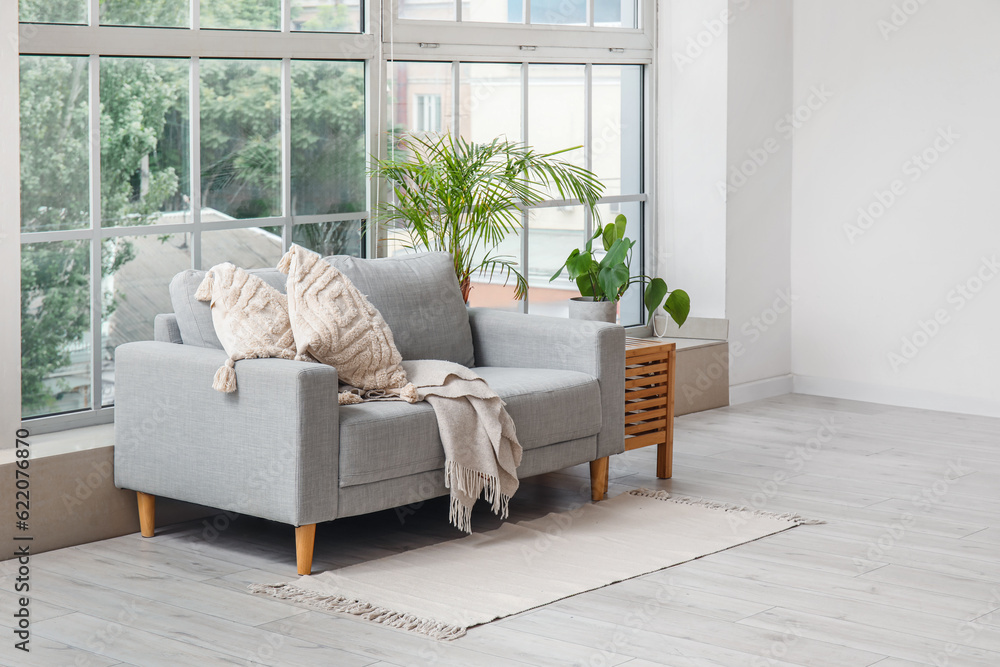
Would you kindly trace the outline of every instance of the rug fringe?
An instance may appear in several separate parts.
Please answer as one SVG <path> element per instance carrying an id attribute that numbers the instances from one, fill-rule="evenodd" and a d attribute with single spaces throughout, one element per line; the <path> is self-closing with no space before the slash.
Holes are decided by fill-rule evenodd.
<path id="1" fill-rule="evenodd" d="M 451 641 L 466 635 L 467 627 L 456 626 L 397 612 L 381 607 L 377 607 L 367 603 L 338 596 L 328 596 L 302 589 L 290 584 L 252 584 L 247 587 L 251 593 L 260 594 L 304 604 L 325 610 L 351 614 L 373 622 L 427 636 L 434 639 Z"/>
<path id="2" fill-rule="evenodd" d="M 669 492 L 661 490 L 657 491 L 643 488 L 628 491 L 630 495 L 645 497 L 682 504 L 703 507 L 730 512 L 745 513 L 757 517 L 770 518 L 792 522 L 798 525 L 819 525 L 826 524 L 826 520 L 806 518 L 796 513 L 777 513 L 734 504 L 708 500 L 703 498 L 699 499 L 688 497 L 673 497 Z"/>

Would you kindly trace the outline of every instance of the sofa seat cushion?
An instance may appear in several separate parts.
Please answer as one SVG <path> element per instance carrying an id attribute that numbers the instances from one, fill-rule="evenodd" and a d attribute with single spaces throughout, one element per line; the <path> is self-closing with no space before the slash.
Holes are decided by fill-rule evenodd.
<path id="1" fill-rule="evenodd" d="M 373 482 L 444 468 L 444 456 L 433 409 L 426 403 L 411 404 L 395 401 L 375 401 L 340 407 L 340 486 L 345 487 Z M 597 434 L 601 428 L 601 405 L 597 378 L 587 374 L 573 371 L 538 369 L 480 367 L 475 369 L 506 403 L 507 410 L 514 421 L 520 443 L 527 450 Z"/>

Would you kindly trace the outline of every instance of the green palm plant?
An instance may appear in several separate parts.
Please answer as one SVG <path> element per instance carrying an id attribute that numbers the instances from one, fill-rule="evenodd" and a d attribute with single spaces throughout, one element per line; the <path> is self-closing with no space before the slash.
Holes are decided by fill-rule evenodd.
<path id="1" fill-rule="evenodd" d="M 604 187 L 593 173 L 556 157 L 576 148 L 542 154 L 525 145 L 499 138 L 487 143 L 477 143 L 447 134 L 434 138 L 405 133 L 388 159 L 375 161 L 371 174 L 386 180 L 393 190 L 394 198 L 379 205 L 377 212 L 379 222 L 391 229 L 404 230 L 407 236 L 404 242 L 407 248 L 449 252 L 453 257 L 455 270 L 464 298 L 468 300 L 472 275 L 503 276 L 506 284 L 513 278 L 516 282 L 515 297 L 521 299 L 529 288 L 525 277 L 518 271 L 513 257 L 496 253 L 501 241 L 521 227 L 521 209 L 549 199 L 549 189 L 554 188 L 562 199 L 581 201 L 597 216 L 596 206 Z"/>

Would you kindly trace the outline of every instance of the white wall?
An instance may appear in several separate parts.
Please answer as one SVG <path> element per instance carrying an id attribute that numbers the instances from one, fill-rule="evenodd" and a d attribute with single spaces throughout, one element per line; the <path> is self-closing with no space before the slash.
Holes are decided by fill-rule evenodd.
<path id="1" fill-rule="evenodd" d="M 712 195 L 717 202 L 727 195 L 726 314 L 730 321 L 730 379 L 732 386 L 756 383 L 746 396 L 733 395 L 734 402 L 790 391 L 791 287 L 790 244 L 792 167 L 792 135 L 785 118 L 793 107 L 792 74 L 792 0 L 731 0 L 729 4 L 732 20 L 729 30 L 728 78 L 728 166 L 725 178 L 712 181 Z"/>
<path id="2" fill-rule="evenodd" d="M 719 18 L 727 9 L 727 0 L 672 0 L 658 3 L 658 30 L 659 50 L 657 66 L 657 193 L 659 212 L 653 223 L 651 251 L 655 273 L 666 279 L 671 288 L 684 288 L 692 297 L 692 316 L 725 318 L 726 205 L 715 189 L 715 183 L 724 178 L 726 165 L 727 27 Z"/>
<path id="3" fill-rule="evenodd" d="M 993 0 L 811 0 L 795 4 L 794 99 L 801 100 L 813 85 L 826 85 L 834 97 L 795 137 L 792 233 L 792 282 L 797 298 L 793 317 L 792 366 L 798 391 L 1000 416 L 1000 278 L 984 258 L 1000 257 L 1000 208 L 997 197 L 1000 162 L 1000 4 Z M 880 214 L 881 197 L 887 210 L 879 217 L 859 219 L 859 207 Z M 934 163 L 923 170 L 911 157 L 925 152 Z M 968 286 L 964 297 L 956 286 Z"/>
<path id="4" fill-rule="evenodd" d="M 17 2 L 1 2 L 0 7 L 0 81 L 0 447 L 13 447 L 14 434 L 20 424 L 20 321 L 16 314 L 20 312 L 19 231 L 20 225 L 19 190 L 18 66 L 17 21 Z"/>

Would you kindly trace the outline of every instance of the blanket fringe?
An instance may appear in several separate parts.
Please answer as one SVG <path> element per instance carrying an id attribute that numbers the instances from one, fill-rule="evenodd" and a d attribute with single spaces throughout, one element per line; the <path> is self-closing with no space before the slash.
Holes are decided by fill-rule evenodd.
<path id="1" fill-rule="evenodd" d="M 454 489 L 474 500 L 482 496 L 491 506 L 493 513 L 503 519 L 508 518 L 510 496 L 501 492 L 499 477 L 465 467 L 452 460 L 446 462 L 445 471 L 445 488 Z M 454 494 L 452 494 L 450 520 L 457 527 L 471 534 L 471 516 L 472 506 L 466 507 L 461 504 Z M 464 520 L 467 514 L 468 524 Z M 459 523 L 454 520 L 457 516 Z M 459 511 L 456 506 L 463 509 Z"/>
<path id="2" fill-rule="evenodd" d="M 419 634 L 435 639 L 447 641 L 458 639 L 466 634 L 467 628 L 444 623 L 397 612 L 360 601 L 334 595 L 329 596 L 299 588 L 291 584 L 252 584 L 248 586 L 250 592 L 299 603 L 325 610 L 351 614 L 373 622 Z"/>
<path id="3" fill-rule="evenodd" d="M 665 491 L 657 491 L 642 488 L 629 491 L 630 495 L 650 498 L 682 504 L 703 507 L 730 512 L 736 512 L 748 514 L 752 516 L 789 521 L 799 525 L 819 525 L 826 524 L 826 520 L 806 518 L 796 513 L 777 513 L 739 505 L 689 497 L 676 497 Z"/>
<path id="4" fill-rule="evenodd" d="M 471 522 L 472 510 L 472 506 L 463 504 L 457 496 L 452 494 L 450 499 L 449 514 L 449 522 L 460 530 L 468 534 L 472 534 Z"/>

